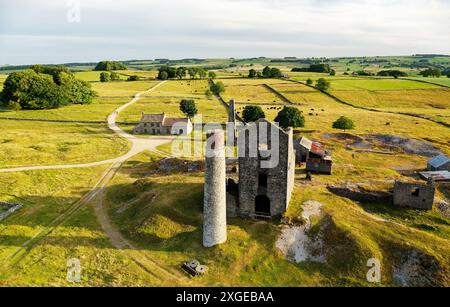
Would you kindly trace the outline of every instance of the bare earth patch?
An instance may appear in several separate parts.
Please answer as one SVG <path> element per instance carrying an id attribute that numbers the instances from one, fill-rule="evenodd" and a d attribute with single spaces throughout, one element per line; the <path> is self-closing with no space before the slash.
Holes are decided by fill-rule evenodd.
<path id="1" fill-rule="evenodd" d="M 307 222 L 303 225 L 299 226 L 283 226 L 282 233 L 276 242 L 276 246 L 288 260 L 298 263 L 308 260 L 318 262 L 325 262 L 324 256 L 316 256 L 311 253 L 312 246 L 316 247 L 322 244 L 320 240 L 313 241 L 309 238 L 308 233 L 312 226 L 311 219 L 312 216 L 320 216 L 322 204 L 316 201 L 310 200 L 302 204 L 303 213 L 302 211 L 302 218 Z"/>

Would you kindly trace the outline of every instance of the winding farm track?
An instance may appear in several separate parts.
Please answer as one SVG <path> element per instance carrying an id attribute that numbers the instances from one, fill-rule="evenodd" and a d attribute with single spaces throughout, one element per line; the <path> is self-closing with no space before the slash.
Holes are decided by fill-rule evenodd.
<path id="1" fill-rule="evenodd" d="M 125 154 L 119 157 L 111 159 L 100 161 L 87 163 L 77 164 L 50 165 L 46 166 L 31 166 L 12 168 L 0 169 L 0 173 L 5 172 L 18 172 L 34 170 L 59 169 L 79 168 L 92 167 L 102 165 L 111 164 L 119 162 L 123 162 L 135 155 L 143 151 L 148 150 L 162 154 L 164 154 L 155 148 L 172 140 L 172 137 L 164 137 L 164 136 L 148 138 L 139 138 L 124 131 L 116 124 L 116 120 L 121 111 L 122 111 L 131 105 L 137 102 L 141 97 L 141 95 L 152 91 L 166 82 L 166 80 L 157 84 L 148 90 L 143 92 L 137 93 L 132 100 L 117 109 L 109 115 L 107 121 L 109 129 L 110 129 L 121 137 L 126 139 L 131 142 L 132 146 L 130 150 Z"/>
<path id="2" fill-rule="evenodd" d="M 171 141 L 174 137 L 139 138 L 124 131 L 116 124 L 117 116 L 126 108 L 135 103 L 140 99 L 142 94 L 152 91 L 166 82 L 166 81 L 159 83 L 148 90 L 136 94 L 131 101 L 121 106 L 108 116 L 107 122 L 110 129 L 121 137 L 126 139 L 132 143 L 132 147 L 126 154 L 116 158 L 102 161 L 80 164 L 53 165 L 49 166 L 33 166 L 5 169 L 0 169 L 0 172 L 18 172 L 35 170 L 79 168 L 96 166 L 100 165 L 111 164 L 91 190 L 75 203 L 70 208 L 50 222 L 47 226 L 40 230 L 32 237 L 20 246 L 9 255 L 0 261 L 0 266 L 4 268 L 18 263 L 25 257 L 35 245 L 44 239 L 76 212 L 87 205 L 92 204 L 98 221 L 113 246 L 118 249 L 122 250 L 125 254 L 130 259 L 150 276 L 150 280 L 156 284 L 169 283 L 173 285 L 178 283 L 189 284 L 188 279 L 179 273 L 164 267 L 143 253 L 130 242 L 124 238 L 117 228 L 109 219 L 107 209 L 104 204 L 105 200 L 105 188 L 119 170 L 124 162 L 135 155 L 143 151 L 147 150 L 162 154 L 155 147 Z"/>

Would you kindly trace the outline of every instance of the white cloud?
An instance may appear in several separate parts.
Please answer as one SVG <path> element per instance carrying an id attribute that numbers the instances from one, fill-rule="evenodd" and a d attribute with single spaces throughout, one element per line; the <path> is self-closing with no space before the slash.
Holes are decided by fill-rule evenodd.
<path id="1" fill-rule="evenodd" d="M 123 59 L 135 58 L 173 57 L 262 56 L 329 56 L 387 54 L 409 54 L 422 52 L 447 53 L 450 49 L 450 5 L 448 0 L 248 0 L 81 0 L 81 23 L 68 23 L 66 19 L 67 9 L 65 0 L 0 0 L 0 63 L 64 62 L 119 57 Z"/>

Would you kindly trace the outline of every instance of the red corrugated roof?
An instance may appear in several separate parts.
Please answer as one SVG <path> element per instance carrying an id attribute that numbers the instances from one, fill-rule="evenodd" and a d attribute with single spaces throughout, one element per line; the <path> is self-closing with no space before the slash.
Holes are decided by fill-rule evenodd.
<path id="1" fill-rule="evenodd" d="M 310 151 L 315 154 L 317 154 L 323 156 L 325 155 L 325 146 L 322 144 L 318 142 L 313 142 L 311 146 L 311 150 Z"/>

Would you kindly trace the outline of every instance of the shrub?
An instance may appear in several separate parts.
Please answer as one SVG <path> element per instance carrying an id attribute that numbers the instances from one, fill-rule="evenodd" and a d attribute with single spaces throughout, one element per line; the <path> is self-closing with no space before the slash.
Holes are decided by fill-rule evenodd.
<path id="1" fill-rule="evenodd" d="M 116 72 L 111 72 L 110 77 L 111 81 L 116 81 L 120 80 L 120 75 Z"/>
<path id="2" fill-rule="evenodd" d="M 313 80 L 309 78 L 308 78 L 306 82 L 306 84 L 311 86 L 312 84 L 313 86 Z"/>

